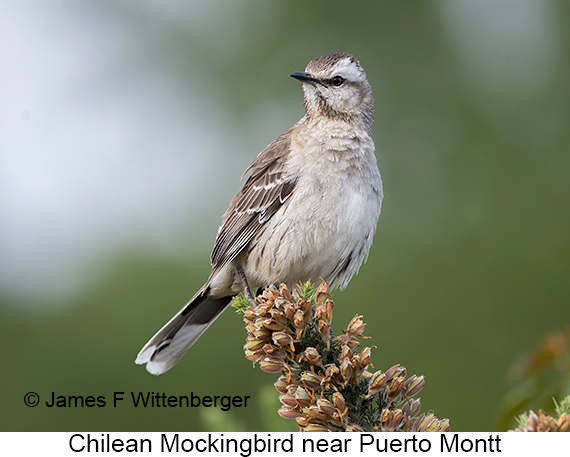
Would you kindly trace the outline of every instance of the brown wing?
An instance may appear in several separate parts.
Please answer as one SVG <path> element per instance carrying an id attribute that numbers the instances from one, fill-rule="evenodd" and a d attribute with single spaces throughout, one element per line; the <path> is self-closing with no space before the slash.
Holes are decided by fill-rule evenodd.
<path id="1" fill-rule="evenodd" d="M 290 129 L 263 150 L 248 168 L 244 174 L 251 173 L 245 184 L 231 202 L 229 207 L 225 214 L 215 242 L 211 258 L 213 268 L 212 275 L 237 257 L 288 198 L 293 190 L 296 182 L 296 177 L 285 177 L 283 167 L 289 150 L 291 139 Z"/>

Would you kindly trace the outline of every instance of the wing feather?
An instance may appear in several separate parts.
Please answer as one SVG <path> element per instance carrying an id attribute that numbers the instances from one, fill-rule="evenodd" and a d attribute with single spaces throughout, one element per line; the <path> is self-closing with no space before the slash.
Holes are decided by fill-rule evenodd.
<path id="1" fill-rule="evenodd" d="M 224 215 L 222 224 L 218 232 L 211 257 L 213 269 L 211 278 L 218 271 L 232 261 L 242 252 L 255 236 L 279 209 L 292 193 L 296 182 L 296 176 L 285 176 L 284 165 L 291 143 L 291 130 L 288 130 L 263 150 L 247 169 L 245 174 L 251 173 L 243 187 L 233 199 L 228 209 Z"/>

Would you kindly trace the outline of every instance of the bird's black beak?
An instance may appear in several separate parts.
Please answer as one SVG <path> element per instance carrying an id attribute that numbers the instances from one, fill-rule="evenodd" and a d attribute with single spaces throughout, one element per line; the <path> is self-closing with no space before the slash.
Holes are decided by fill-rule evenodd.
<path id="1" fill-rule="evenodd" d="M 309 73 L 305 72 L 294 72 L 290 74 L 290 76 L 302 82 L 306 82 L 314 84 L 316 84 L 320 83 L 320 81 L 312 77 Z"/>

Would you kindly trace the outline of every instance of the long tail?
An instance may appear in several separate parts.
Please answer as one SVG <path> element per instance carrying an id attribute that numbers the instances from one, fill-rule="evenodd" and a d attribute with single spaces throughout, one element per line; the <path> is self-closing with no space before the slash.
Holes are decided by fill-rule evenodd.
<path id="1" fill-rule="evenodd" d="M 146 364 L 146 368 L 149 373 L 157 375 L 164 373 L 173 367 L 214 321 L 229 304 L 232 298 L 231 296 L 218 299 L 213 299 L 206 296 L 207 290 L 203 289 L 194 296 L 163 328 L 158 331 L 140 351 L 135 361 L 136 364 Z"/>

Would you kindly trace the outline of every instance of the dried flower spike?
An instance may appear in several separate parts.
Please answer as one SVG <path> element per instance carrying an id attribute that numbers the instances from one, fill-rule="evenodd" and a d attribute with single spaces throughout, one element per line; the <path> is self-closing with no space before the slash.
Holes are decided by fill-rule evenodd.
<path id="1" fill-rule="evenodd" d="M 359 353 L 358 348 L 366 326 L 361 315 L 355 315 L 341 335 L 333 337 L 331 329 L 334 304 L 328 291 L 328 284 L 323 282 L 315 289 L 308 284 L 296 285 L 291 293 L 283 283 L 276 289 L 265 289 L 256 299 L 256 303 L 243 311 L 248 336 L 244 348 L 247 358 L 260 366 L 263 371 L 282 374 L 275 384 L 282 406 L 278 412 L 281 417 L 295 420 L 301 431 L 449 431 L 449 420 L 438 420 L 434 415 L 419 414 L 421 406 L 419 399 L 412 398 L 425 386 L 424 376 L 412 376 L 406 380 L 406 369 L 398 364 L 385 371 L 371 372 L 371 347 L 364 347 Z M 567 427 L 567 416 L 561 417 L 560 427 Z"/>

